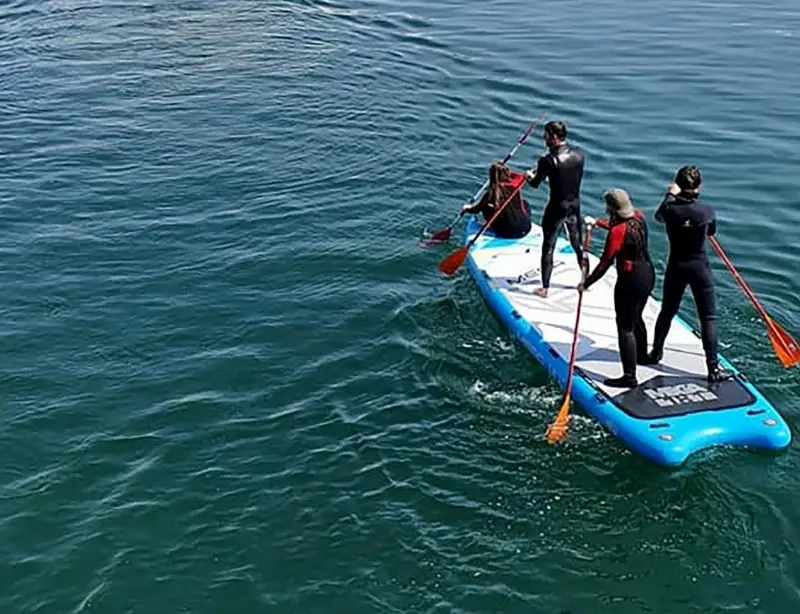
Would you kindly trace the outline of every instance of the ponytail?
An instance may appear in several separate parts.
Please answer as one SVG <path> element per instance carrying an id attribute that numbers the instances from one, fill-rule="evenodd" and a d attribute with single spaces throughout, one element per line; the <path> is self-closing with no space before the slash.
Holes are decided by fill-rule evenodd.
<path id="1" fill-rule="evenodd" d="M 501 162 L 494 161 L 489 168 L 490 188 L 492 201 L 496 208 L 500 207 L 504 201 L 503 192 L 500 184 L 506 182 L 510 179 L 510 173 L 508 167 Z"/>

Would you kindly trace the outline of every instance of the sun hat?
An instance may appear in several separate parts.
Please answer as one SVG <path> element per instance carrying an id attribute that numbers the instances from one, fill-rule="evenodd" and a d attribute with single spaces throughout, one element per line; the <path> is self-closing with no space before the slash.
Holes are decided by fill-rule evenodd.
<path id="1" fill-rule="evenodd" d="M 606 191 L 604 194 L 604 200 L 608 209 L 619 217 L 625 219 L 634 216 L 634 209 L 629 195 L 624 189 L 615 188 Z"/>

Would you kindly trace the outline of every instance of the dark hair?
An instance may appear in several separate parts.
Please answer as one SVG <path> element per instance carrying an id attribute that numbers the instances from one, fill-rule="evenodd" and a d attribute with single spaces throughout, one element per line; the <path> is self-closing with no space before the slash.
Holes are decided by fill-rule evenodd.
<path id="1" fill-rule="evenodd" d="M 503 201 L 502 191 L 500 185 L 503 182 L 507 182 L 510 178 L 510 171 L 506 165 L 499 161 L 493 161 L 489 167 L 489 178 L 490 182 L 489 189 L 492 195 L 492 201 L 496 207 L 499 207 Z"/>
<path id="2" fill-rule="evenodd" d="M 692 192 L 696 192 L 702 183 L 702 177 L 698 167 L 691 165 L 687 165 L 680 168 L 677 172 L 675 178 L 675 182 L 682 191 Z"/>
<path id="3" fill-rule="evenodd" d="M 567 128 L 565 123 L 561 121 L 550 121 L 545 125 L 544 130 L 544 134 L 555 138 L 559 140 L 563 140 L 566 139 L 567 133 Z"/>

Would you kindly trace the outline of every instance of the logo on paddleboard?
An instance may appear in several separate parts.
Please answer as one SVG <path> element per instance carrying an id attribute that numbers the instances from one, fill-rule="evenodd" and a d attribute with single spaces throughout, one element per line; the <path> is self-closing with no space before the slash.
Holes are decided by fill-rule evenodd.
<path id="1" fill-rule="evenodd" d="M 719 400 L 718 396 L 708 389 L 696 383 L 687 383 L 668 386 L 651 389 L 644 389 L 646 396 L 660 407 L 668 407 L 678 405 L 682 405 L 713 402 Z"/>

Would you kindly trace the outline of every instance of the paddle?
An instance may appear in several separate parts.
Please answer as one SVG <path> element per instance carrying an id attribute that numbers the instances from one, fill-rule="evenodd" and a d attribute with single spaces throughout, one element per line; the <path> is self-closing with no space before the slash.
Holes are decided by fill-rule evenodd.
<path id="1" fill-rule="evenodd" d="M 568 422 L 571 396 L 571 388 L 576 357 L 577 345 L 579 334 L 579 326 L 584 292 L 580 291 L 579 293 L 573 337 L 566 385 L 564 399 L 555 420 L 547 429 L 546 434 L 549 443 L 553 444 L 562 440 L 566 434 L 567 426 Z M 586 223 L 586 234 L 584 240 L 583 250 L 584 256 L 584 267 L 588 270 L 588 255 L 592 225 Z"/>
<path id="2" fill-rule="evenodd" d="M 449 241 L 452 229 L 464 213 L 460 211 L 453 221 L 445 228 L 432 234 L 432 236 L 421 244 L 424 246 L 439 242 Z M 506 164 L 516 153 L 521 146 L 526 142 L 529 136 L 540 122 L 544 119 L 544 115 L 539 118 L 531 122 L 527 129 L 519 139 L 516 145 L 507 154 L 501 164 Z M 487 188 L 489 184 L 488 178 L 470 200 L 467 204 L 472 206 Z"/>
<path id="3" fill-rule="evenodd" d="M 717 237 L 708 237 L 712 246 L 728 268 L 756 309 L 766 323 L 769 338 L 778 359 L 784 367 L 794 366 L 800 363 L 800 345 L 778 324 L 770 317 L 740 275 L 723 250 L 716 238 Z"/>
<path id="4" fill-rule="evenodd" d="M 524 173 L 520 179 L 520 183 L 512 192 L 501 206 L 497 210 L 491 218 L 484 224 L 467 245 L 452 252 L 440 262 L 438 268 L 444 274 L 450 276 L 462 265 L 466 258 L 470 248 L 483 233 L 494 221 L 504 209 L 513 199 L 526 183 Z"/>

